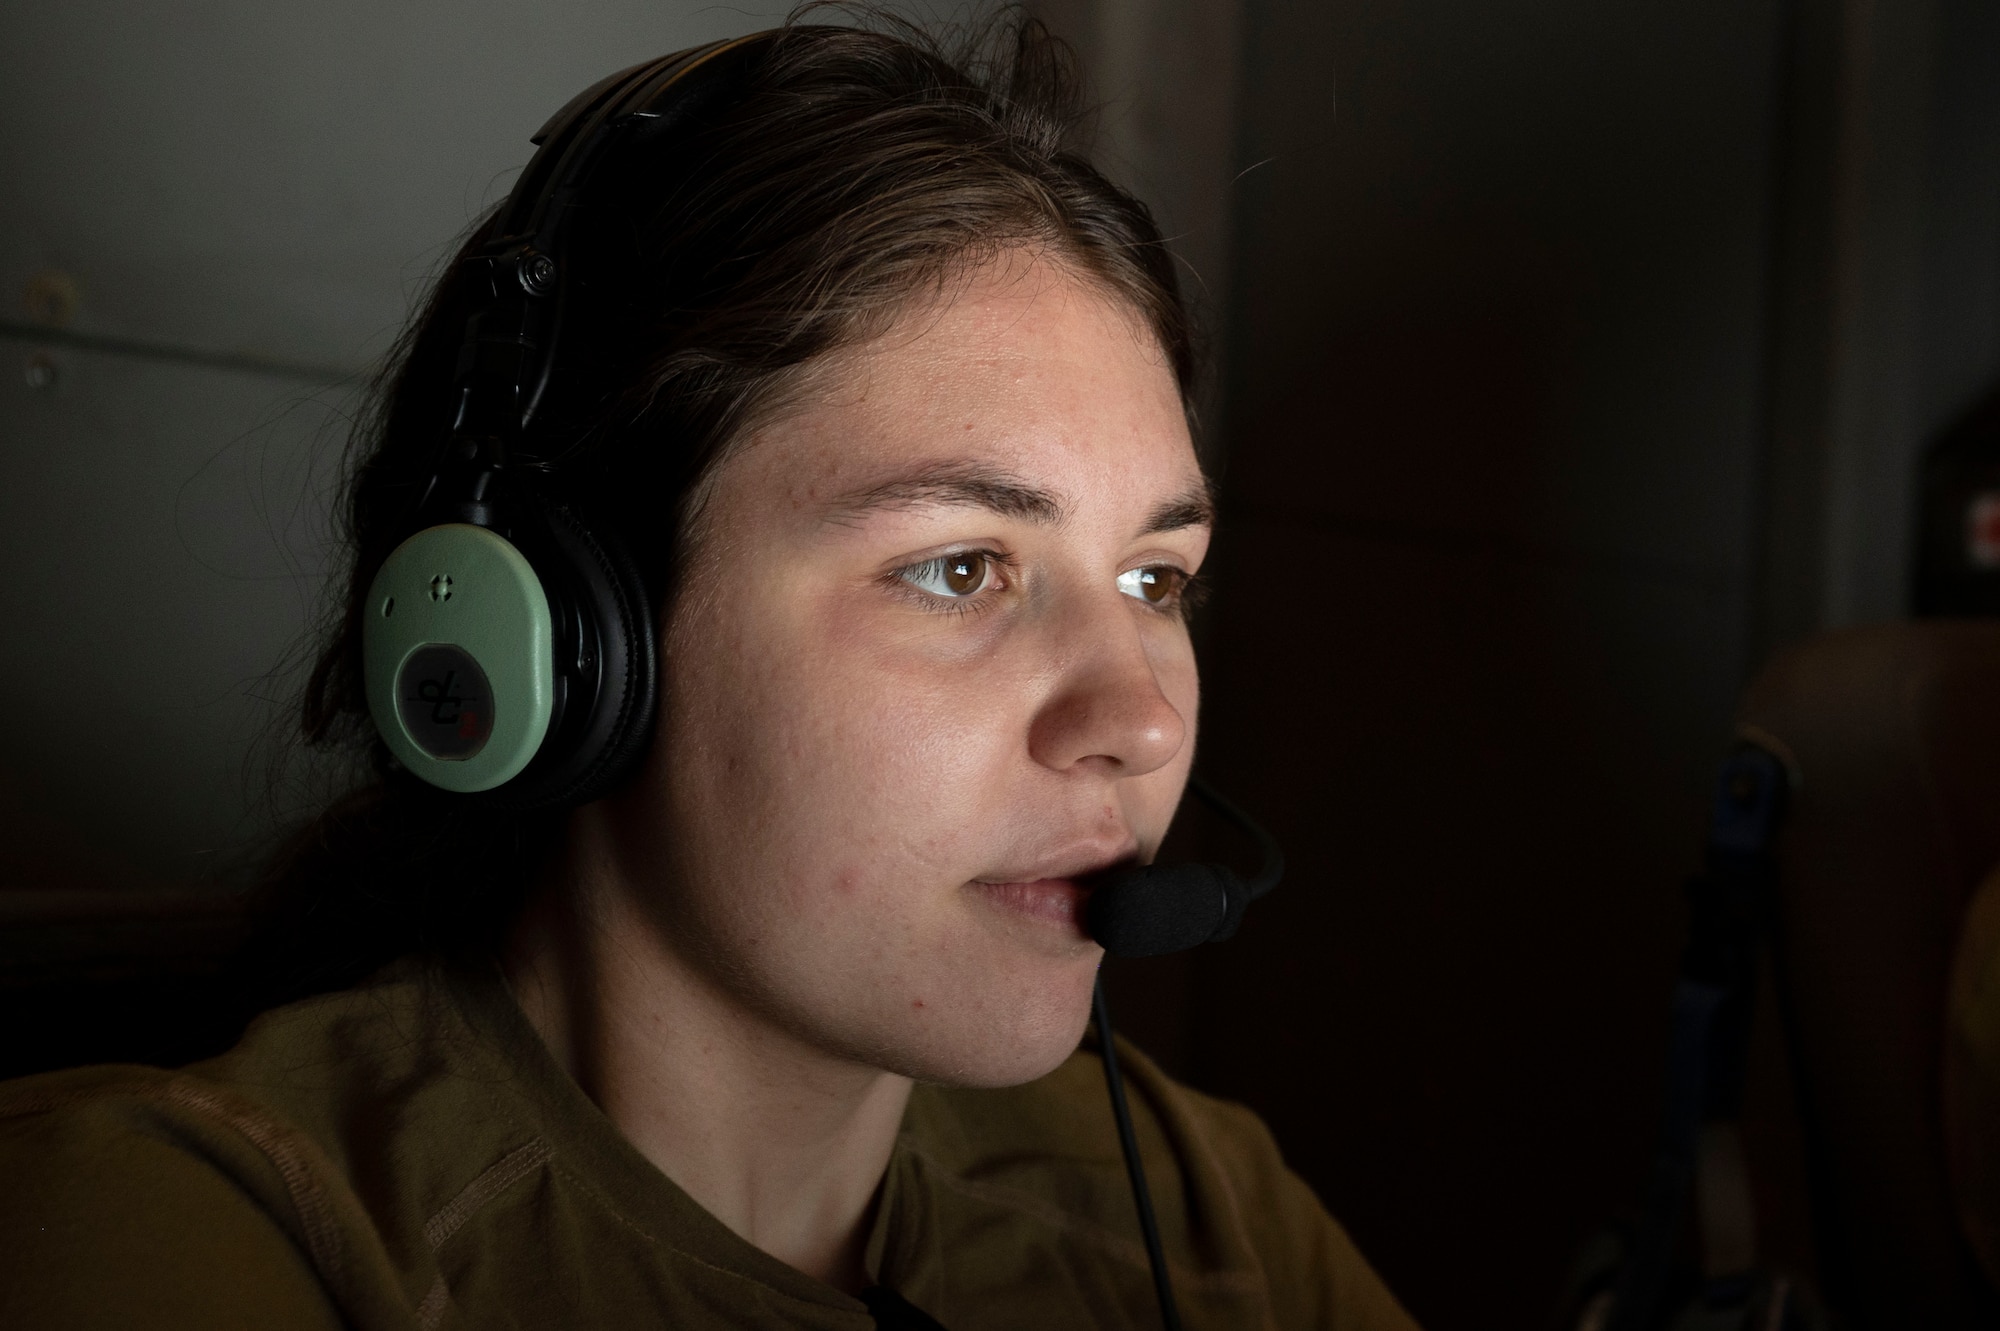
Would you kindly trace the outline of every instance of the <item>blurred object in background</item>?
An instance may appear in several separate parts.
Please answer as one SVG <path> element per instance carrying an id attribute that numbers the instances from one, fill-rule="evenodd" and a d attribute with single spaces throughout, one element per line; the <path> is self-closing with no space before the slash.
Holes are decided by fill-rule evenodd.
<path id="1" fill-rule="evenodd" d="M 1703 867 L 1686 885 L 1691 925 L 1673 992 L 1658 1139 L 1638 1212 L 1608 1228 L 1584 1250 L 1560 1325 L 1568 1331 L 1818 1331 L 1825 1324 L 1808 1287 L 1795 1273 L 1769 1268 L 1760 1251 L 1760 1230 L 1742 1132 L 1751 1034 L 1777 889 L 1776 835 L 1800 781 L 1781 742 L 1753 730 L 1741 734 L 1718 774 Z"/>
<path id="2" fill-rule="evenodd" d="M 1913 609 L 1918 616 L 2000 616 L 2000 387 L 1996 387 L 1983 401 L 1943 435 L 1924 457 Z"/>
<path id="3" fill-rule="evenodd" d="M 1586 1251 L 1562 1327 L 1585 1331 L 1762 1331 L 1819 1326 L 1815 1282 L 1845 1327 L 1968 1331 L 2000 1325 L 2000 943 L 2000 624 L 1922 622 L 1824 634 L 1781 654 L 1747 690 L 1740 713 L 1742 744 L 1723 769 L 1706 870 L 1689 885 L 1695 925 L 1675 993 L 1663 1131 L 1646 1184 L 1645 1207 Z M 1781 1028 L 1792 1102 L 1802 1133 L 1818 1280 L 1770 1268 L 1760 1252 L 1756 1174 L 1767 1181 L 1794 1134 L 1742 1119 L 1749 1021 Z M 1763 951 L 1776 963 L 1768 1001 L 1759 1005 L 1754 975 Z"/>
<path id="4" fill-rule="evenodd" d="M 1820 1285 L 1845 1327 L 1963 1331 L 2000 1325 L 2000 1295 L 1976 1261 L 1961 1212 L 1966 1172 L 1948 1155 L 1945 1057 L 1950 978 L 1976 890 L 2000 865 L 2000 624 L 1928 623 L 1881 626 L 1826 635 L 1780 655 L 1747 691 L 1740 719 L 1790 755 L 1801 781 L 1778 841 L 1777 988 L 1804 1133 Z M 2000 1214 L 1998 1196 L 1977 1198 L 1985 1214 Z"/>

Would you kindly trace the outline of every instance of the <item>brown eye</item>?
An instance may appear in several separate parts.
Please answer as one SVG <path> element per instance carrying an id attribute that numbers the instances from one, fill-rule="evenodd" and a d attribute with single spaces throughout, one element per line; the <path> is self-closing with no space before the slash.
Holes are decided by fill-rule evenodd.
<path id="1" fill-rule="evenodd" d="M 1117 582 L 1120 592 L 1153 605 L 1166 604 L 1173 599 L 1185 577 L 1179 570 L 1164 565 L 1129 570 L 1119 575 Z"/>
<path id="2" fill-rule="evenodd" d="M 960 596 L 968 595 L 978 590 L 986 576 L 986 561 L 983 556 L 974 554 L 948 557 L 944 560 L 943 579 L 952 594 Z"/>
<path id="3" fill-rule="evenodd" d="M 901 570 L 898 576 L 910 584 L 934 595 L 950 599 L 963 599 L 986 589 L 995 581 L 994 557 L 984 552 L 974 551 L 941 556 Z"/>

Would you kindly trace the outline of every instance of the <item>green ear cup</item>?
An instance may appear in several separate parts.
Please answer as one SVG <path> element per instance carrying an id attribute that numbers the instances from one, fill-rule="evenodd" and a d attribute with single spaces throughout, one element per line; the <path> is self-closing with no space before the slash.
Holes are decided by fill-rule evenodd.
<path id="1" fill-rule="evenodd" d="M 363 647 L 367 702 L 375 723 L 395 757 L 421 779 L 446 790 L 467 793 L 493 789 L 520 772 L 532 760 L 549 727 L 553 696 L 552 622 L 547 596 L 526 558 L 510 543 L 490 530 L 466 524 L 445 524 L 417 532 L 391 553 L 372 583 L 364 609 Z"/>

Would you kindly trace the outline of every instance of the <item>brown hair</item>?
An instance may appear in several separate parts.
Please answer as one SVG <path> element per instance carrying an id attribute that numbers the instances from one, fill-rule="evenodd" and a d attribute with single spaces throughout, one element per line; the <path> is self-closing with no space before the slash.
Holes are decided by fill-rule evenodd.
<path id="1" fill-rule="evenodd" d="M 584 307 L 565 316 L 565 354 L 527 445 L 563 495 L 618 532 L 654 582 L 655 610 L 664 614 L 694 486 L 725 448 L 784 398 L 815 359 L 866 338 L 967 267 L 1016 245 L 1038 249 L 1128 302 L 1150 326 L 1189 403 L 1197 370 L 1194 343 L 1171 257 L 1147 208 L 1088 164 L 1077 143 L 1084 117 L 1073 56 L 1036 21 L 1009 15 L 949 48 L 917 26 L 871 11 L 854 27 L 801 23 L 817 5 L 796 12 L 723 105 L 645 162 L 621 162 L 615 181 L 593 188 L 590 226 L 568 248 Z M 484 938 L 507 917 L 561 826 L 561 813 L 521 819 L 433 791 L 393 767 L 367 716 L 360 660 L 360 601 L 439 461 L 465 313 L 459 287 L 443 280 L 404 336 L 380 382 L 376 412 L 360 428 L 342 516 L 353 553 L 342 606 L 303 696 L 306 742 L 363 756 L 373 779 L 315 823 L 273 869 L 321 954 L 331 938 L 336 962 L 288 970 L 291 989 L 324 987 L 399 952 Z M 490 216 L 461 253 L 485 241 Z"/>

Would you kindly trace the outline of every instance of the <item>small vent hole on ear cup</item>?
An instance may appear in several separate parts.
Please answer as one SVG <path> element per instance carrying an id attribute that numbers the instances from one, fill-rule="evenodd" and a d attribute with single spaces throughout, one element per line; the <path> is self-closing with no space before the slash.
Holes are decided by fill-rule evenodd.
<path id="1" fill-rule="evenodd" d="M 381 606 L 380 613 L 382 617 L 386 619 L 393 614 L 395 607 L 395 598 L 392 596 L 384 599 Z"/>

